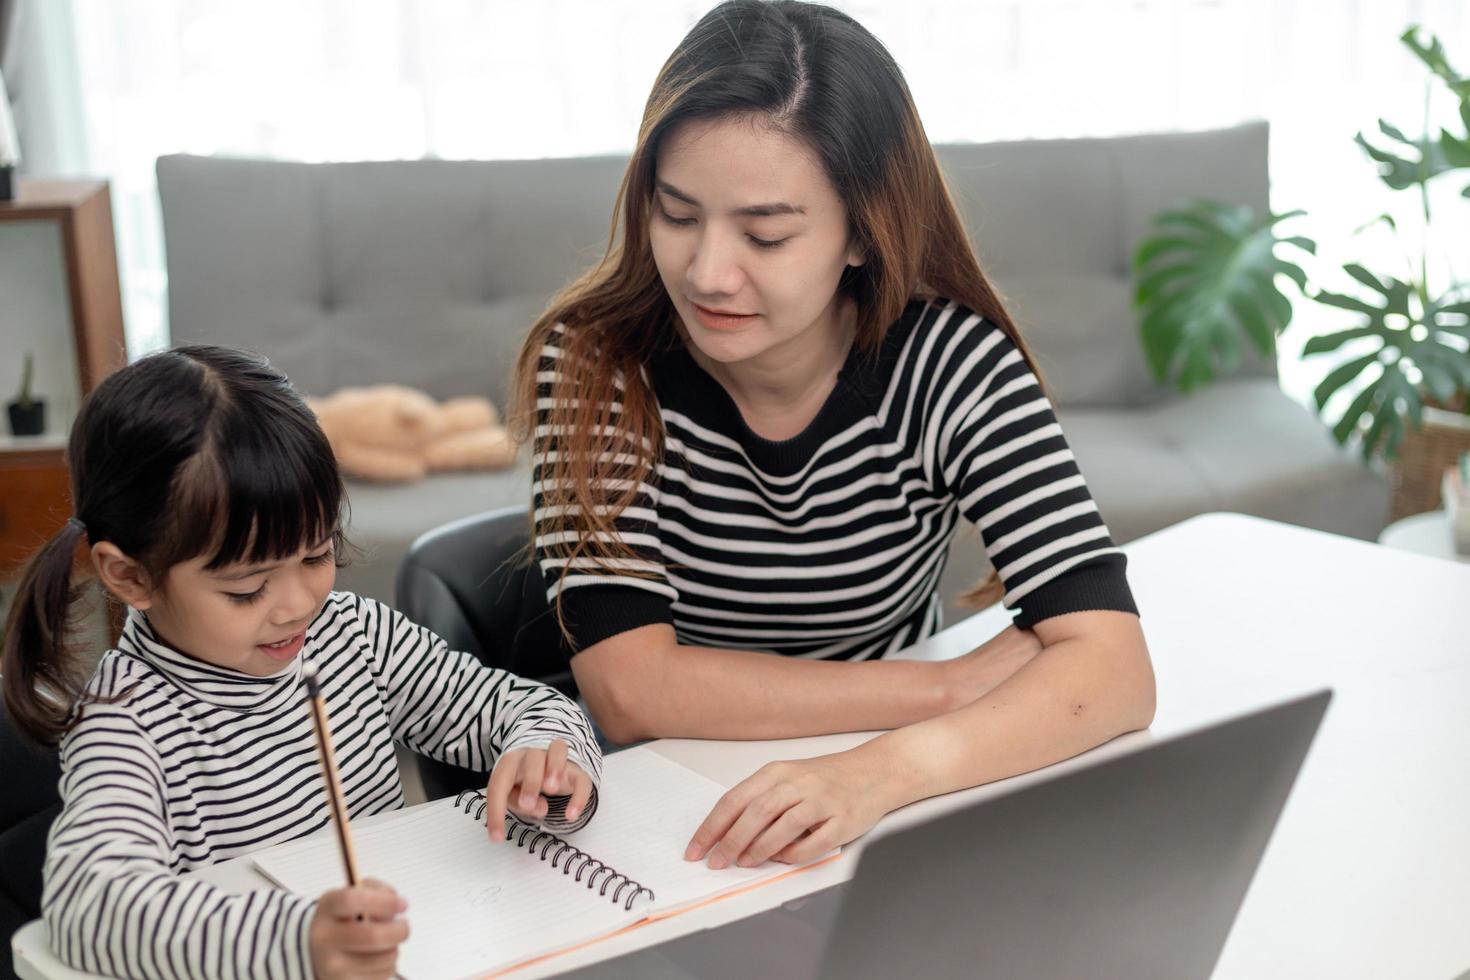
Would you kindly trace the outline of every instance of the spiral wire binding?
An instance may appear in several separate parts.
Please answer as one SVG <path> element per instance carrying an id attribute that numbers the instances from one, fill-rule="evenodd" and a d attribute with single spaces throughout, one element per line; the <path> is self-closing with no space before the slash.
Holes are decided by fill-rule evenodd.
<path id="1" fill-rule="evenodd" d="M 586 874 L 586 887 L 590 890 L 596 888 L 599 896 L 608 898 L 608 890 L 612 888 L 611 901 L 630 911 L 640 895 L 646 895 L 650 902 L 656 898 L 654 892 L 608 865 L 574 846 L 553 833 L 525 823 L 513 814 L 508 814 L 507 840 L 533 854 L 540 848 L 540 861 L 550 861 L 551 868 L 557 868 L 560 860 L 563 875 L 572 875 L 574 881 L 581 883 Z M 479 820 L 484 820 L 487 804 L 483 792 L 465 789 L 456 798 L 455 806 Z M 622 898 L 623 892 L 631 888 L 626 900 Z"/>

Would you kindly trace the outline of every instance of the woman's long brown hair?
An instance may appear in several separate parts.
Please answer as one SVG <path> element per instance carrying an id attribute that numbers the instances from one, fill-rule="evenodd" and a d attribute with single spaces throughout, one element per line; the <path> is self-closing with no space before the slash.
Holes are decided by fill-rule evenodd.
<path id="1" fill-rule="evenodd" d="M 541 513 L 532 519 L 545 553 L 564 560 L 563 575 L 578 561 L 609 569 L 638 557 L 618 536 L 615 525 L 657 463 L 663 443 L 662 421 L 644 367 L 655 352 L 677 342 L 674 309 L 656 268 L 648 235 L 661 142 L 679 125 L 697 119 L 757 117 L 813 148 L 846 207 L 851 233 L 866 257 L 863 265 L 849 268 L 839 287 L 854 300 L 857 312 L 855 345 L 873 352 L 912 298 L 942 298 L 966 306 L 1003 330 L 1036 368 L 1003 303 L 983 272 L 954 205 L 900 70 L 881 43 L 847 15 L 813 3 L 729 0 L 702 18 L 664 64 L 648 99 L 636 146 L 618 192 L 606 256 L 558 294 L 531 330 L 517 360 L 512 417 L 519 439 L 535 438 L 544 454 L 538 473 Z M 560 353 L 556 383 L 538 381 L 544 352 L 561 324 Z M 1000 597 L 994 573 L 962 597 L 969 605 L 986 605 Z"/>

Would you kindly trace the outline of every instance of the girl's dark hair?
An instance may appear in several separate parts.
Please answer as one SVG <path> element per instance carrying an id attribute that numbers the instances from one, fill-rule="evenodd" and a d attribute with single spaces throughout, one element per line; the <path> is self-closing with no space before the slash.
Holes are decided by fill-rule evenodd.
<path id="1" fill-rule="evenodd" d="M 647 102 L 638 139 L 620 189 L 606 253 L 600 262 L 561 292 L 533 326 L 518 356 L 511 418 L 522 441 L 545 432 L 538 525 L 551 555 L 563 559 L 562 576 L 593 566 L 612 570 L 639 556 L 618 534 L 616 520 L 635 498 L 664 444 L 656 398 L 643 369 L 655 352 L 678 342 L 675 310 L 654 261 L 649 236 L 659 147 L 678 127 L 693 120 L 758 119 L 812 148 L 845 206 L 851 234 L 865 256 L 863 264 L 847 269 L 837 288 L 854 301 L 857 312 L 855 346 L 872 353 L 913 297 L 953 301 L 975 311 L 1007 334 L 1035 370 L 1029 351 L 975 255 L 899 67 L 881 43 L 850 16 L 827 6 L 794 0 L 727 0 L 703 16 L 664 63 Z M 559 380 L 545 392 L 541 379 L 543 351 L 562 327 Z M 1001 595 L 994 573 L 965 596 L 974 605 L 989 604 Z"/>
<path id="2" fill-rule="evenodd" d="M 86 399 L 72 427 L 67 453 L 76 522 L 69 522 L 28 562 L 9 613 L 0 668 L 6 706 L 18 729 L 41 743 L 55 743 L 75 723 L 74 711 L 87 679 L 83 663 L 67 643 L 71 607 L 78 591 L 71 578 L 79 541 L 110 542 L 140 565 L 151 588 L 160 586 L 172 566 L 208 553 L 207 569 L 280 560 L 331 535 L 341 557 L 346 492 L 332 450 L 315 418 L 284 375 L 258 356 L 216 346 L 186 346 L 148 356 L 106 378 Z"/>

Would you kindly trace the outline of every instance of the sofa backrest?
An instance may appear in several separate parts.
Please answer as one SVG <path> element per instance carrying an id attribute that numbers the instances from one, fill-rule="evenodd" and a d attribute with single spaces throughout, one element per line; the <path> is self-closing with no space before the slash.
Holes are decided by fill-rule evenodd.
<path id="1" fill-rule="evenodd" d="M 156 164 L 168 256 L 170 325 L 174 343 L 209 342 L 249 348 L 269 356 L 306 393 L 324 395 L 344 386 L 392 381 L 418 387 L 439 398 L 484 393 L 503 408 L 508 371 L 527 329 L 556 289 L 602 256 L 625 158 L 611 157 L 532 161 L 454 162 L 428 160 L 313 164 L 176 155 L 161 157 Z"/>
<path id="2" fill-rule="evenodd" d="M 602 256 L 611 226 L 612 205 L 627 158 L 603 157 L 526 161 L 401 161 L 315 164 L 175 155 L 157 160 L 168 259 L 170 320 L 174 343 L 213 342 L 252 349 L 268 355 L 306 393 L 325 394 L 346 385 L 393 381 L 419 387 L 438 397 L 486 393 L 502 406 L 510 367 L 526 329 L 554 292 Z M 1010 304 L 1059 401 L 1068 405 L 1135 405 L 1155 400 L 1161 392 L 1147 377 L 1129 301 L 1129 257 L 1155 210 L 1189 196 L 1207 196 L 1266 209 L 1266 124 L 1254 123 L 1216 132 L 944 146 L 937 149 L 983 263 Z"/>
<path id="3" fill-rule="evenodd" d="M 1132 306 L 1131 258 L 1157 212 L 1188 199 L 1204 197 L 1251 206 L 1259 217 L 1268 211 L 1267 123 L 1253 122 L 1221 130 L 1118 137 L 939 146 L 936 151 L 981 260 L 1033 350 L 1055 399 L 1067 406 L 1132 406 L 1150 403 L 1167 394 L 1149 375 Z M 1242 366 L 1246 373 L 1274 375 L 1275 365 L 1248 354 Z"/>

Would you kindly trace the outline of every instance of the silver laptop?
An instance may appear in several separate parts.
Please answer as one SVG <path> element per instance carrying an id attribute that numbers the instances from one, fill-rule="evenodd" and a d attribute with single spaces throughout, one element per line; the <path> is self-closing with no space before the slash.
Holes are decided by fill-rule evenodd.
<path id="1" fill-rule="evenodd" d="M 1206 978 L 1210 974 L 1331 696 L 1324 690 L 1039 782 L 876 840 L 864 849 L 852 880 L 775 909 L 576 971 L 568 976 L 639 980 L 763 978 Z"/>

